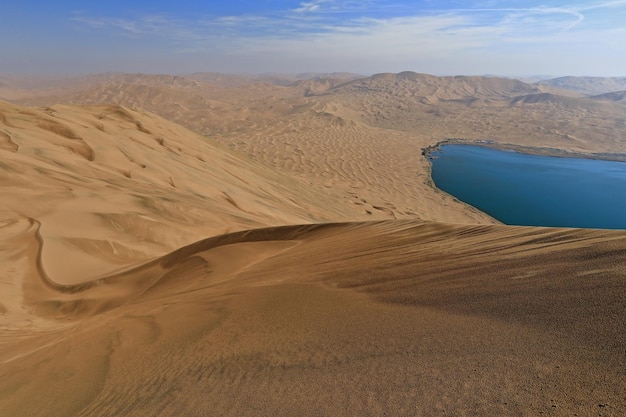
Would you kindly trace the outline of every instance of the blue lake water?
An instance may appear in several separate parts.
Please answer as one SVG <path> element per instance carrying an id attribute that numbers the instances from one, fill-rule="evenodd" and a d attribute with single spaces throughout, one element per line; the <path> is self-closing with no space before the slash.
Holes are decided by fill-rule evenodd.
<path id="1" fill-rule="evenodd" d="M 431 153 L 432 177 L 437 187 L 499 220 L 506 224 L 567 227 L 626 229 L 626 163 L 591 159 L 538 156 L 471 145 L 444 145 L 438 150 Z"/>

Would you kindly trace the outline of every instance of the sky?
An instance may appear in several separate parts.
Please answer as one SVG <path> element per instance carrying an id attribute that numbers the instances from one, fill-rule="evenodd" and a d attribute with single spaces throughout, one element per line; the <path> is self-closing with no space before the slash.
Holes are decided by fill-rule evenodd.
<path id="1" fill-rule="evenodd" d="M 0 73 L 65 75 L 111 72 L 129 72 L 181 74 L 199 72 L 255 73 L 352 72 L 365 75 L 382 72 L 414 71 L 439 75 L 494 75 L 517 76 L 552 75 L 626 76 L 626 0 L 535 1 L 335 0 L 290 1 L 286 0 L 151 0 L 135 1 L 22 0 L 9 2 L 0 8 Z"/>

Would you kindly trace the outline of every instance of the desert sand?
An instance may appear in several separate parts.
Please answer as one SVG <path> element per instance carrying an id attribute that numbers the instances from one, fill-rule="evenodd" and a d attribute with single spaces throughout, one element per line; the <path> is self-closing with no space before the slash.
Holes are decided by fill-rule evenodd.
<path id="1" fill-rule="evenodd" d="M 0 416 L 408 415 L 413 416 L 535 415 L 626 416 L 626 231 L 505 226 L 433 187 L 423 149 L 446 139 L 494 140 L 501 145 L 565 151 L 579 154 L 626 153 L 623 132 L 626 108 L 622 101 L 591 97 L 506 79 L 475 77 L 435 77 L 411 72 L 356 78 L 351 74 L 311 80 L 264 80 L 210 75 L 174 76 L 106 75 L 53 85 L 22 88 L 16 80 L 2 85 L 0 115 Z"/>

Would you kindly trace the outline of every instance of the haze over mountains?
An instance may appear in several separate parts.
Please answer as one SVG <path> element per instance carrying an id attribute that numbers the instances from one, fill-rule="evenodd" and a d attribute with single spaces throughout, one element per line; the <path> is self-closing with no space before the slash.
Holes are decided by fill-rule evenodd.
<path id="1" fill-rule="evenodd" d="M 626 102 L 620 80 L 551 80 L 533 84 L 500 77 L 436 76 L 402 71 L 365 77 L 344 73 L 279 76 L 103 74 L 53 82 L 0 76 L 0 284 L 0 412 L 1 416 L 213 415 L 626 415 L 626 325 L 622 318 L 626 310 L 626 231 L 508 227 L 434 188 L 423 150 L 449 138 L 547 154 L 625 157 Z"/>
<path id="2" fill-rule="evenodd" d="M 542 81 L 539 83 L 574 91 L 588 95 L 597 95 L 622 91 L 626 91 L 626 77 L 580 77 L 566 76 Z"/>

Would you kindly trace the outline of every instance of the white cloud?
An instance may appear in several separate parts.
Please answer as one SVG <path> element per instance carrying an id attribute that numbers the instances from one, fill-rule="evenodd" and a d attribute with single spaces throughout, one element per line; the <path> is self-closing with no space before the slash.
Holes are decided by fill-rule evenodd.
<path id="1" fill-rule="evenodd" d="M 623 27 L 601 25 L 593 15 L 605 9 L 610 11 L 621 10 L 626 1 L 582 2 L 562 7 L 484 8 L 431 11 L 417 15 L 382 18 L 353 13 L 361 6 L 353 1 L 313 0 L 300 3 L 299 7 L 280 14 L 204 17 L 193 20 L 172 19 L 165 16 L 147 16 L 137 19 L 75 17 L 74 22 L 97 31 L 122 34 L 133 39 L 166 41 L 171 46 L 163 52 L 193 55 L 194 62 L 210 62 L 214 65 L 250 66 L 259 71 L 346 70 L 360 72 L 398 71 L 407 69 L 439 73 L 565 73 L 576 68 L 573 63 L 583 55 L 596 57 L 596 62 L 585 62 L 584 72 L 593 65 L 602 66 L 602 56 L 596 51 L 610 48 L 612 57 L 605 62 L 626 64 L 626 45 L 615 41 L 615 32 L 623 33 Z"/>
<path id="2" fill-rule="evenodd" d="M 297 13 L 301 13 L 314 12 L 319 11 L 323 3 L 327 3 L 327 1 L 323 0 L 315 0 L 317 1 L 305 2 L 300 3 L 300 7 L 292 10 Z"/>

